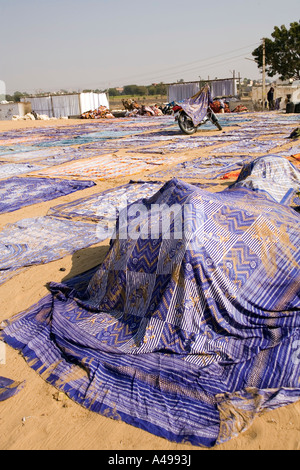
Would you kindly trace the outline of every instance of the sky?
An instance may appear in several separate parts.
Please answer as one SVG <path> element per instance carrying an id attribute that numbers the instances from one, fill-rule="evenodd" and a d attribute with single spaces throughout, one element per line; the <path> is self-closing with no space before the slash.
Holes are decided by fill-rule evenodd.
<path id="1" fill-rule="evenodd" d="M 204 0 L 10 0 L 0 0 L 0 79 L 6 88 L 6 93 L 11 94 L 16 91 L 35 93 L 39 91 L 81 91 L 85 89 L 104 89 L 132 84 L 145 85 L 162 82 L 173 83 L 179 80 L 194 80 L 236 77 L 255 79 L 261 78 L 261 73 L 253 59 L 251 52 L 260 45 L 263 37 L 271 37 L 274 27 L 284 25 L 289 28 L 290 23 L 299 20 L 299 0 Z"/>

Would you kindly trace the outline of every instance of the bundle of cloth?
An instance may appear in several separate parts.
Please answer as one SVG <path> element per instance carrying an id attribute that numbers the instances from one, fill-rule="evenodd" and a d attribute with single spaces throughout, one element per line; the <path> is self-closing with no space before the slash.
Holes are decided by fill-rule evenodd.
<path id="1" fill-rule="evenodd" d="M 80 117 L 83 119 L 95 119 L 110 118 L 114 118 L 113 114 L 112 114 L 108 108 L 102 105 L 103 106 L 99 106 L 97 109 L 93 110 L 90 110 L 86 112 L 82 113 Z"/>
<path id="2" fill-rule="evenodd" d="M 140 108 L 140 106 L 135 100 L 131 99 L 122 99 L 122 103 L 125 109 L 130 112 L 136 110 Z"/>
<path id="3" fill-rule="evenodd" d="M 222 113 L 222 112 L 226 113 L 230 113 L 230 109 L 228 103 L 221 99 L 215 99 L 214 98 L 213 103 L 210 104 L 211 109 L 215 112 L 213 113 Z"/>
<path id="4" fill-rule="evenodd" d="M 127 115 L 130 116 L 158 116 L 163 115 L 163 113 L 161 109 L 156 105 L 150 106 L 145 105 L 141 105 L 141 106 L 135 108 L 129 111 L 129 109 Z"/>
<path id="5" fill-rule="evenodd" d="M 242 105 L 237 105 L 239 106 L 236 106 L 232 112 L 236 113 L 241 112 L 249 112 L 248 108 L 246 106 Z"/>

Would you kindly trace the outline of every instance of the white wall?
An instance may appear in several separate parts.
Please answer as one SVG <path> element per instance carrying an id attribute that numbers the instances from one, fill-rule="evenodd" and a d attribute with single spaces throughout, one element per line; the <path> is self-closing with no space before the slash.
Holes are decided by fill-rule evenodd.
<path id="1" fill-rule="evenodd" d="M 79 115 L 87 111 L 96 109 L 101 105 L 105 106 L 109 109 L 109 104 L 105 93 L 77 93 L 79 94 L 59 95 L 52 95 L 44 97 L 38 97 L 28 98 L 30 101 L 32 106 L 32 110 L 41 115 L 45 115 L 58 118 Z"/>

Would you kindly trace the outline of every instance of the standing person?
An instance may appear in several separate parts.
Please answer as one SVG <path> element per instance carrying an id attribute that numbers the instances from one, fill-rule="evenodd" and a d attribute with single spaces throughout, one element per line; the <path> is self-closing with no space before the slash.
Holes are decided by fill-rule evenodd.
<path id="1" fill-rule="evenodd" d="M 274 99 L 274 89 L 272 86 L 268 92 L 267 97 L 267 98 L 269 105 L 269 109 L 272 110 L 273 110 L 275 106 Z"/>

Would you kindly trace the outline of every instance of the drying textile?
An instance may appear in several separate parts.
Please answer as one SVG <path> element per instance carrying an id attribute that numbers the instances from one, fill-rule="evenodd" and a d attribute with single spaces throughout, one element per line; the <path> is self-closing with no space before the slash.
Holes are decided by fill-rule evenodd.
<path id="1" fill-rule="evenodd" d="M 182 179 L 189 179 L 189 180 L 198 178 L 209 179 L 216 179 L 229 172 L 234 170 L 241 169 L 244 163 L 254 158 L 246 155 L 230 156 L 223 156 L 217 157 L 210 155 L 204 159 L 198 158 L 180 163 L 170 169 L 159 171 L 148 176 L 155 178 L 167 178 L 176 177 Z"/>
<path id="2" fill-rule="evenodd" d="M 103 153 L 107 153 L 109 151 L 102 148 L 101 150 L 90 150 L 86 148 L 80 146 L 78 147 L 54 148 L 50 148 L 38 150 L 29 150 L 25 152 L 15 152 L 8 154 L 2 156 L 2 160 L 8 162 L 13 163 L 11 162 L 33 163 L 36 165 L 51 166 L 61 164 L 66 162 L 83 158 L 88 158 L 99 155 Z"/>
<path id="3" fill-rule="evenodd" d="M 40 165 L 38 165 L 26 163 L 11 163 L 13 164 L 7 163 L 2 163 L 4 164 L 0 164 L 0 179 L 8 178 L 9 177 L 32 172 L 40 169 L 43 167 Z"/>
<path id="4" fill-rule="evenodd" d="M 49 294 L 32 307 L 6 322 L 0 336 L 5 342 L 20 350 L 32 368 L 51 384 L 88 409 L 117 420 L 121 420 L 169 440 L 211 447 L 236 435 L 250 424 L 257 413 L 291 403 L 300 398 L 299 376 L 300 372 L 299 350 L 300 336 L 299 264 L 300 260 L 299 217 L 291 208 L 274 202 L 246 188 L 210 193 L 177 180 L 171 180 L 145 203 L 145 211 L 136 218 L 134 205 L 127 208 L 127 218 L 121 213 L 117 231 L 106 257 L 83 294 L 64 284 L 51 283 Z M 153 225 L 152 208 L 157 204 L 174 210 L 177 216 L 160 230 L 157 222 L 166 220 L 164 211 Z M 155 229 L 152 237 L 147 236 L 149 225 Z"/>
<path id="5" fill-rule="evenodd" d="M 159 183 L 131 183 L 116 188 L 107 190 L 97 194 L 68 203 L 55 206 L 49 209 L 48 215 L 72 219 L 77 218 L 85 220 L 92 220 L 96 221 L 100 220 L 104 220 L 115 222 L 119 212 L 119 209 L 126 205 L 143 198 L 151 197 L 163 185 Z"/>
<path id="6" fill-rule="evenodd" d="M 216 153 L 238 153 L 242 151 L 247 151 L 250 153 L 262 153 L 267 152 L 274 149 L 287 143 L 284 139 L 275 139 L 267 140 L 249 139 L 246 138 L 238 142 L 231 144 L 228 146 L 222 146 L 215 150 Z"/>
<path id="7" fill-rule="evenodd" d="M 256 159 L 252 162 L 244 165 L 236 182 L 230 187 L 246 187 L 258 192 L 260 192 L 280 203 L 289 205 L 297 192 L 300 192 L 300 171 L 291 163 L 285 158 L 274 155 L 267 155 Z"/>
<path id="8" fill-rule="evenodd" d="M 92 110 L 87 111 L 83 113 L 82 113 L 80 117 L 83 119 L 101 119 L 106 118 L 113 119 L 114 117 L 111 113 L 109 109 L 105 106 L 101 106 L 97 108 Z"/>
<path id="9" fill-rule="evenodd" d="M 21 177 L 15 177 L 0 181 L 0 213 L 11 212 L 19 209 L 22 207 L 37 203 L 51 200 L 95 185 L 95 183 L 90 181 L 73 181 L 32 177 L 23 178 Z"/>
<path id="10" fill-rule="evenodd" d="M 5 377 L 0 376 L 0 402 L 12 397 L 13 396 L 17 394 L 23 387 L 24 386 L 24 382 L 15 381 Z"/>
<path id="11" fill-rule="evenodd" d="M 224 80 L 218 80 L 210 82 L 211 92 L 213 97 L 224 97 L 233 96 L 237 95 L 237 90 L 236 81 L 233 79 L 226 79 Z"/>
<path id="12" fill-rule="evenodd" d="M 39 170 L 39 174 L 47 176 L 54 176 L 58 177 L 63 175 L 67 176 L 84 177 L 96 178 L 100 180 L 104 180 L 138 173 L 146 169 L 152 169 L 155 167 L 155 163 L 148 162 L 144 160 L 128 156 L 128 157 L 109 154 L 105 154 L 102 156 L 97 158 L 93 158 L 89 160 L 80 161 L 68 164 L 64 166 L 57 166 L 50 168 Z"/>
<path id="13" fill-rule="evenodd" d="M 62 258 L 66 255 L 104 240 L 107 238 L 106 227 L 101 227 L 100 223 L 96 224 L 56 219 L 51 217 L 46 216 L 28 219 L 23 219 L 15 223 L 6 225 L 0 233 L 0 283 L 4 282 L 25 267 L 31 266 L 37 264 L 42 264 Z"/>
<path id="14" fill-rule="evenodd" d="M 207 113 L 207 109 L 209 105 L 212 101 L 209 87 L 205 86 L 194 96 L 180 103 L 181 107 L 192 120 L 194 125 L 197 126 L 203 119 Z"/>
<path id="15" fill-rule="evenodd" d="M 171 102 L 175 101 L 176 102 L 188 99 L 199 91 L 199 84 L 197 83 L 185 83 L 181 84 L 177 84 L 169 85 L 168 90 L 168 101 Z"/>
<path id="16" fill-rule="evenodd" d="M 62 95 L 53 95 L 46 97 L 38 97 L 30 98 L 32 109 L 38 114 L 45 114 L 50 117 L 60 118 L 61 117 L 79 115 L 83 112 L 101 105 L 108 106 L 108 101 L 105 93 L 78 93 Z"/>

